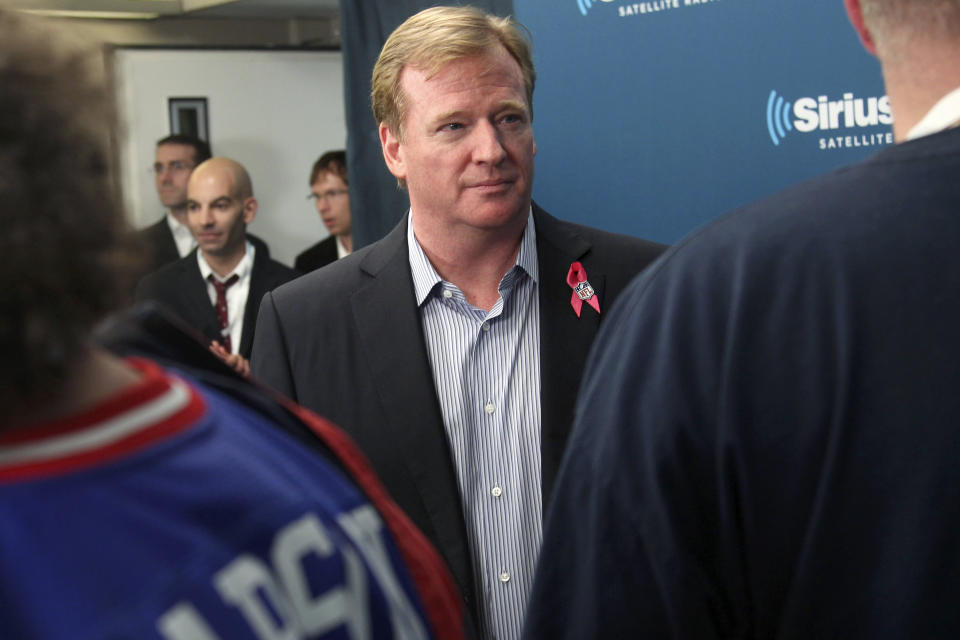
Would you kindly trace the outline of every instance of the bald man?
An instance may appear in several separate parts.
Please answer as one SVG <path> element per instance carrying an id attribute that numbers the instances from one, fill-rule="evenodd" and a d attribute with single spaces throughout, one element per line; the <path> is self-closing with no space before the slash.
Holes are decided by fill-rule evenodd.
<path id="1" fill-rule="evenodd" d="M 300 274 L 260 253 L 245 237 L 246 226 L 257 216 L 258 208 L 249 174 L 241 164 L 229 158 L 215 157 L 200 164 L 191 175 L 187 187 L 187 225 L 197 242 L 197 248 L 185 257 L 166 266 L 142 279 L 136 290 L 136 300 L 155 300 L 163 304 L 210 341 L 211 348 L 239 371 L 246 373 L 260 299 L 266 293 Z"/>

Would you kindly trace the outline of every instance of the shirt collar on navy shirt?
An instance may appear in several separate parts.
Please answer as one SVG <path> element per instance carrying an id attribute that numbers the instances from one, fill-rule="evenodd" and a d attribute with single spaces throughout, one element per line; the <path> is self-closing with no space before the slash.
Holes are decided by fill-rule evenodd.
<path id="1" fill-rule="evenodd" d="M 906 140 L 910 140 L 939 132 L 957 125 L 960 120 L 960 86 L 939 99 L 922 119 L 913 126 L 906 136 Z"/>
<path id="2" fill-rule="evenodd" d="M 442 284 L 442 279 L 430 262 L 414 234 L 412 220 L 414 213 L 411 208 L 408 215 L 407 234 L 408 254 L 417 305 L 421 307 L 435 289 Z M 531 207 L 528 213 L 528 217 L 515 265 L 527 273 L 534 282 L 538 281 L 538 268 L 536 244 L 536 236 Z M 510 275 L 509 271 L 503 278 L 507 279 Z"/>

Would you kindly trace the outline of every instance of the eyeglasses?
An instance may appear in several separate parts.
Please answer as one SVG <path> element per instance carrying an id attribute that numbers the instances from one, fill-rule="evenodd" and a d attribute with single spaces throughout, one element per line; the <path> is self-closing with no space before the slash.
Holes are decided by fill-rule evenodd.
<path id="1" fill-rule="evenodd" d="M 176 173 L 192 170 L 195 166 L 179 161 L 172 161 L 165 165 L 159 162 L 154 164 L 150 169 L 151 173 L 158 174 L 162 174 L 165 170 Z"/>
<path id="2" fill-rule="evenodd" d="M 323 192 L 319 194 L 313 193 L 307 196 L 307 200 L 330 200 L 336 197 L 344 195 L 349 193 L 349 191 L 344 189 L 345 190 L 330 190 Z"/>

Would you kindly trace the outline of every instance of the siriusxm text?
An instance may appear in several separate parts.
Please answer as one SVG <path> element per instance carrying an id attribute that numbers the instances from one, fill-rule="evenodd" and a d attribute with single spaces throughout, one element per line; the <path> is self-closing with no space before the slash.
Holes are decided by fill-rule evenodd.
<path id="1" fill-rule="evenodd" d="M 811 132 L 817 130 L 834 130 L 842 128 L 865 127 L 892 124 L 893 120 L 888 96 L 861 98 L 854 98 L 853 93 L 844 93 L 842 100 L 829 100 L 827 96 L 820 96 L 815 99 L 811 97 L 803 97 L 796 100 L 793 107 L 794 125 L 799 132 Z"/>

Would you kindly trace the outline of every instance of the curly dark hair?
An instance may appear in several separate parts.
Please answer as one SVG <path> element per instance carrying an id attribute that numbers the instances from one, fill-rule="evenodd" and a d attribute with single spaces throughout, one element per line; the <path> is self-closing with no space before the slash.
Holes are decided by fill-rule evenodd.
<path id="1" fill-rule="evenodd" d="M 104 77 L 102 56 L 97 46 L 68 42 L 65 36 L 39 20 L 0 9 L 0 218 L 3 227 L 0 236 L 0 354 L 0 406 L 26 406 L 58 391 L 72 361 L 79 357 L 92 326 L 123 300 L 130 257 L 124 246 L 127 231 L 112 171 L 110 136 L 117 123 L 113 100 Z"/>

